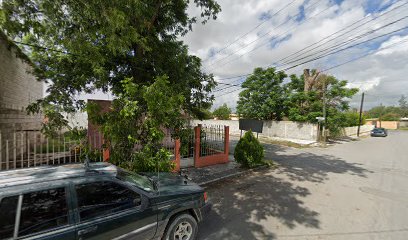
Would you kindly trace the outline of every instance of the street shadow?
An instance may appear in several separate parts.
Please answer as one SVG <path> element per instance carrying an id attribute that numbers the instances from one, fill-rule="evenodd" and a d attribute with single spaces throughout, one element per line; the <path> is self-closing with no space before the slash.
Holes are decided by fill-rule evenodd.
<path id="1" fill-rule="evenodd" d="M 330 174 L 346 174 L 365 178 L 370 171 L 362 167 L 362 164 L 350 163 L 342 159 L 326 154 L 315 154 L 299 149 L 270 144 L 264 144 L 265 158 L 278 163 L 279 167 L 273 170 L 268 169 L 249 174 L 243 177 L 227 180 L 209 187 L 210 195 L 214 204 L 214 210 L 207 219 L 201 225 L 199 239 L 277 239 L 276 233 L 282 225 L 290 229 L 300 226 L 316 229 L 320 229 L 319 213 L 305 206 L 303 199 L 307 198 L 311 193 L 307 188 L 297 185 L 297 182 L 323 183 L 328 180 Z M 234 148 L 238 140 L 233 138 L 230 143 L 230 154 L 233 154 Z"/>
<path id="2" fill-rule="evenodd" d="M 347 174 L 366 178 L 368 173 L 372 173 L 372 172 L 362 167 L 363 164 L 345 162 L 347 161 L 327 154 L 319 155 L 307 152 L 295 153 L 291 152 L 291 153 L 285 152 L 289 149 L 283 147 L 271 146 L 265 146 L 265 156 L 270 159 L 279 164 L 279 166 L 276 171 L 278 173 L 287 175 L 291 180 L 298 181 L 305 181 L 321 183 L 328 179 L 329 174 Z"/>
<path id="3" fill-rule="evenodd" d="M 211 185 L 211 199 L 215 207 L 208 217 L 201 225 L 199 239 L 277 239 L 272 229 L 266 229 L 262 224 L 266 222 L 270 225 L 278 226 L 277 220 L 282 224 L 290 228 L 294 228 L 298 225 L 302 225 L 309 228 L 319 228 L 320 223 L 318 219 L 319 213 L 304 206 L 301 198 L 307 197 L 310 193 L 308 189 L 303 187 L 295 186 L 291 183 L 273 176 L 275 174 L 267 170 L 261 170 L 260 172 L 249 175 L 242 178 L 231 179 L 219 184 Z"/>

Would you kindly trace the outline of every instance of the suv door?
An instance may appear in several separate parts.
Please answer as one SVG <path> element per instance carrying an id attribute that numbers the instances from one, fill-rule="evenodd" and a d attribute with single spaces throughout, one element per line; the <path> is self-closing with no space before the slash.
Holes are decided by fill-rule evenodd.
<path id="1" fill-rule="evenodd" d="M 105 239 L 150 239 L 154 237 L 157 226 L 157 216 L 153 211 L 146 197 L 133 189 L 114 181 L 107 180 L 77 184 L 75 184 L 74 189 L 77 200 L 76 212 L 78 224 L 76 229 L 77 233 L 77 239 L 96 239 L 100 240 Z"/>
<path id="2" fill-rule="evenodd" d="M 65 187 L 56 188 L 32 191 L 18 195 L 5 197 L 0 200 L 0 239 L 16 238 L 21 239 L 75 239 L 75 226 L 69 211 L 68 202 L 68 198 Z"/>

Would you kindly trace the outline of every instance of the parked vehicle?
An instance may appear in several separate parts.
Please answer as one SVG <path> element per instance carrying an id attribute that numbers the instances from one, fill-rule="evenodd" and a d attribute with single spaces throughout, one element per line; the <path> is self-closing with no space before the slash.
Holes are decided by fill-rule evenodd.
<path id="1" fill-rule="evenodd" d="M 0 239 L 129 239 L 195 239 L 198 231 L 198 223 L 207 215 L 211 208 L 206 194 L 201 187 L 185 178 L 171 173 L 161 173 L 155 177 L 131 173 L 108 163 L 94 163 L 87 166 L 80 164 L 74 164 L 59 166 L 48 166 L 0 172 Z"/>
<path id="2" fill-rule="evenodd" d="M 371 136 L 374 137 L 386 137 L 388 134 L 386 129 L 382 128 L 374 128 L 371 132 Z"/>

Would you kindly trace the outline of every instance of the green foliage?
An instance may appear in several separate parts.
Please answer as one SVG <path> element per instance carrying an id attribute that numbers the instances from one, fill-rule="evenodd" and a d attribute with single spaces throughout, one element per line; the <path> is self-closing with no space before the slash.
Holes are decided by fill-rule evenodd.
<path id="1" fill-rule="evenodd" d="M 170 171 L 172 166 L 167 155 L 171 154 L 160 145 L 165 137 L 164 129 L 181 129 L 184 124 L 184 120 L 180 118 L 180 114 L 184 101 L 184 96 L 178 93 L 174 90 L 174 86 L 170 85 L 167 76 L 157 77 L 153 84 L 148 87 L 146 86 L 141 87 L 130 79 L 126 79 L 122 81 L 124 92 L 117 97 L 113 102 L 111 112 L 101 113 L 97 106 L 89 105 L 88 112 L 90 116 L 97 116 L 91 120 L 100 125 L 104 134 L 108 140 L 112 151 L 110 160 L 114 163 L 121 166 L 126 166 L 136 171 L 140 167 L 139 171 L 154 171 L 158 169 L 162 171 Z M 141 146 L 141 152 L 134 152 L 135 145 Z M 141 96 L 144 98 L 137 98 L 134 96 Z M 158 161 L 159 156 L 164 158 Z"/>
<path id="2" fill-rule="evenodd" d="M 261 68 L 256 68 L 253 73 L 241 86 L 245 89 L 240 93 L 237 108 L 238 112 L 242 117 L 263 120 L 281 120 L 285 117 L 292 121 L 317 123 L 316 117 L 323 117 L 323 91 L 325 91 L 326 97 L 326 102 L 327 126 L 333 134 L 340 132 L 341 128 L 356 124 L 355 115 L 346 112 L 349 108 L 349 99 L 357 93 L 358 89 L 347 87 L 347 81 L 341 81 L 332 76 L 320 74 L 314 87 L 311 91 L 305 92 L 304 87 L 305 83 L 303 75 L 299 77 L 291 74 L 289 83 L 284 84 L 283 80 L 287 75 L 283 72 L 275 72 L 274 68 L 263 69 Z"/>
<path id="3" fill-rule="evenodd" d="M 396 117 L 399 116 L 398 119 L 404 114 L 403 112 L 403 108 L 399 107 L 391 106 L 385 106 L 382 105 L 371 108 L 367 113 L 367 116 L 370 118 L 381 118 L 383 121 L 383 116 L 386 115 L 387 115 L 387 119 L 388 118 L 392 116 Z"/>
<path id="4" fill-rule="evenodd" d="M 381 121 L 399 121 L 401 117 L 399 114 L 395 113 L 389 113 L 382 115 L 380 118 Z"/>
<path id="5" fill-rule="evenodd" d="M 349 99 L 357 93 L 358 89 L 347 87 L 347 81 L 339 80 L 332 76 L 320 75 L 318 88 L 308 92 L 304 92 L 304 80 L 303 76 L 299 77 L 295 75 L 291 75 L 291 81 L 286 86 L 289 95 L 286 103 L 288 107 L 288 116 L 289 120 L 294 121 L 317 123 L 316 117 L 323 117 L 323 91 L 326 91 L 326 115 L 327 119 L 326 123 L 331 135 L 335 135 L 339 133 L 342 128 L 355 123 L 352 123 L 352 116 L 345 114 L 345 111 L 349 110 Z M 322 89 L 324 85 L 326 89 Z"/>
<path id="6" fill-rule="evenodd" d="M 244 135 L 239 141 L 236 147 L 234 153 L 234 159 L 244 167 L 251 168 L 256 166 L 262 164 L 264 156 L 264 151 L 263 147 L 260 143 L 255 137 L 251 131 L 247 131 Z"/>
<path id="7" fill-rule="evenodd" d="M 208 109 L 204 109 L 203 111 L 202 109 L 202 113 L 201 118 L 198 119 L 203 120 L 213 119 L 214 117 L 212 112 Z"/>
<path id="8" fill-rule="evenodd" d="M 398 102 L 399 104 L 401 117 L 408 117 L 408 102 L 406 97 L 404 96 L 406 95 L 402 95 Z"/>
<path id="9" fill-rule="evenodd" d="M 187 156 L 188 156 L 190 149 L 194 147 L 193 145 L 194 143 L 193 139 L 194 137 L 194 129 L 192 128 L 185 128 L 180 130 L 179 130 L 180 148 L 180 155 L 184 157 Z"/>
<path id="10" fill-rule="evenodd" d="M 359 125 L 359 112 L 353 111 L 348 111 L 344 113 L 345 121 L 343 125 L 346 127 L 357 126 Z M 361 124 L 364 125 L 366 121 L 365 115 L 363 113 L 362 116 L 362 120 Z"/>
<path id="11" fill-rule="evenodd" d="M 240 92 L 237 107 L 238 114 L 244 118 L 264 120 L 281 120 L 284 115 L 285 109 L 285 103 L 284 105 L 285 98 L 284 89 L 282 85 L 283 79 L 287 76 L 283 71 L 276 72 L 274 68 L 263 69 L 261 68 L 256 68 L 251 76 L 248 77 L 242 85 L 244 90 Z"/>
<path id="12" fill-rule="evenodd" d="M 131 164 L 132 169 L 154 170 L 150 159 L 165 158 L 159 143 L 164 134 L 161 128 L 180 129 L 182 114 L 201 115 L 203 109 L 209 109 L 214 98 L 209 92 L 216 86 L 213 76 L 201 72 L 201 59 L 188 54 L 188 47 L 178 39 L 192 29 L 193 24 L 197 22 L 197 18 L 188 16 L 189 1 L 181 0 L 163 1 L 137 0 L 124 2 L 117 0 L 106 1 L 96 0 L 83 1 L 35 0 L 20 1 L 12 0 L 2 0 L 0 16 L 0 26 L 11 39 L 19 39 L 33 46 L 27 52 L 35 64 L 34 72 L 40 80 L 48 82 L 47 96 L 30 106 L 31 112 L 45 111 L 50 123 L 44 129 L 51 133 L 65 124 L 58 112 L 71 113 L 86 108 L 91 121 L 100 125 L 112 149 L 112 159 L 118 163 L 145 159 L 146 163 Z M 76 96 L 82 93 L 90 93 L 98 89 L 105 92 L 110 91 L 117 97 L 112 104 L 112 111 L 104 114 L 94 106 L 86 106 Z M 211 18 L 215 19 L 221 8 L 215 0 L 194 0 L 194 6 L 201 10 L 202 24 Z M 133 154 L 134 145 L 143 145 L 143 159 Z M 46 110 L 50 106 L 58 106 L 58 109 Z M 44 48 L 53 49 L 45 51 Z"/>
<path id="13" fill-rule="evenodd" d="M 129 170 L 139 172 L 148 172 L 157 171 L 164 172 L 174 170 L 175 164 L 170 158 L 171 155 L 170 152 L 163 148 L 157 150 L 156 146 L 149 145 L 145 145 L 142 150 L 142 151 L 132 154 L 132 159 L 125 161 L 121 161 L 118 165 Z"/>
<path id="14" fill-rule="evenodd" d="M 213 116 L 218 118 L 220 120 L 228 120 L 230 119 L 230 115 L 232 112 L 230 108 L 224 103 L 223 105 L 214 110 L 213 115 Z"/>

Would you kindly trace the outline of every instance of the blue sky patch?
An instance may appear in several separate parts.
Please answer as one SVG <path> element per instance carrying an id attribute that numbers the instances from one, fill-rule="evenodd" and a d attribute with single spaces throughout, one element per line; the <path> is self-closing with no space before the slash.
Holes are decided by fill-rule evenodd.
<path id="1" fill-rule="evenodd" d="M 289 34 L 287 35 L 282 38 L 273 37 L 270 41 L 270 42 L 269 46 L 273 49 L 277 47 L 280 43 L 287 41 L 292 37 L 292 34 Z"/>

